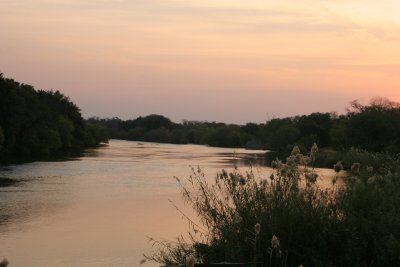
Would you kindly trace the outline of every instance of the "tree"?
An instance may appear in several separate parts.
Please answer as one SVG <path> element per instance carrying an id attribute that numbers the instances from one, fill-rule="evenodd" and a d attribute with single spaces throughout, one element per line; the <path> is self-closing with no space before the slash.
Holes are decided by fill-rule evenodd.
<path id="1" fill-rule="evenodd" d="M 296 117 L 295 122 L 296 126 L 300 131 L 301 138 L 302 136 L 305 143 L 299 142 L 306 147 L 310 147 L 314 142 L 319 144 L 323 147 L 330 145 L 330 137 L 329 133 L 331 128 L 332 122 L 331 115 L 328 113 L 311 113 L 313 114 Z"/>
<path id="2" fill-rule="evenodd" d="M 380 151 L 400 152 L 400 104 L 380 98 L 378 98 L 371 101 L 370 105 L 362 105 L 356 101 L 351 102 L 351 108 L 348 113 L 347 128 L 347 133 L 349 145 L 355 147 L 377 152 Z"/>
<path id="3" fill-rule="evenodd" d="M 11 79 L 8 79 L 0 75 L 0 123 L 1 127 L 0 146 L 0 161 L 27 161 L 41 159 L 48 159 L 72 150 L 79 151 L 85 147 L 88 134 L 96 137 L 95 131 L 101 129 L 93 129 L 86 125 L 82 117 L 79 109 L 69 98 L 58 91 L 53 91 L 35 90 L 32 86 L 19 83 Z M 91 145 L 100 143 L 100 138 L 93 138 L 94 142 L 90 142 Z"/>
<path id="4" fill-rule="evenodd" d="M 300 134 L 300 130 L 297 128 L 292 119 L 288 118 L 283 119 L 273 119 L 267 122 L 263 130 L 263 135 L 266 146 L 269 149 L 278 151 L 289 150 L 291 149 L 297 140 Z"/>

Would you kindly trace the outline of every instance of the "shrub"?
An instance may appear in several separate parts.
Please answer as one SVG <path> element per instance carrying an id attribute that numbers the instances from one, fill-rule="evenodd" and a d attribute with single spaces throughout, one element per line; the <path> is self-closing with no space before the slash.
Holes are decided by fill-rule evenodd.
<path id="1" fill-rule="evenodd" d="M 400 266 L 400 194 L 398 193 L 400 186 L 400 174 L 388 172 L 384 174 L 375 171 L 370 167 L 367 169 L 361 167 L 361 172 L 354 172 L 348 177 L 346 188 L 338 197 L 338 204 L 345 215 L 343 222 L 344 228 L 348 234 L 345 245 L 346 258 L 351 258 L 354 266 Z"/>
<path id="2" fill-rule="evenodd" d="M 199 217 L 201 224 L 197 224 L 190 220 L 191 230 L 189 234 L 189 244 L 181 237 L 173 247 L 170 243 L 160 242 L 153 240 L 154 244 L 161 245 L 154 254 L 146 256 L 150 259 L 169 264 L 185 265 L 183 253 L 193 254 L 199 262 L 262 262 L 270 266 L 289 266 L 302 264 L 322 266 L 326 262 L 335 262 L 335 255 L 331 252 L 337 249 L 336 239 L 330 237 L 335 234 L 335 229 L 338 224 L 338 212 L 335 207 L 333 189 L 320 189 L 315 183 L 317 176 L 313 168 L 307 166 L 316 157 L 302 155 L 296 147 L 285 163 L 274 161 L 274 170 L 269 177 L 257 177 L 251 169 L 243 174 L 236 170 L 229 172 L 223 170 L 216 175 L 214 182 L 209 182 L 200 168 L 193 168 L 191 176 L 185 181 L 176 178 L 181 188 L 184 201 L 192 206 Z"/>
<path id="3" fill-rule="evenodd" d="M 351 152 L 352 160 L 360 159 L 363 163 L 353 162 L 343 184 L 335 183 L 339 174 L 343 169 L 343 165 L 339 160 L 334 167 L 336 173 L 331 188 L 320 188 L 316 183 L 318 177 L 313 167 L 318 148 L 314 145 L 308 156 L 303 155 L 297 146 L 284 163 L 276 159 L 272 164 L 273 170 L 268 177 L 257 177 L 251 169 L 243 174 L 236 169 L 230 172 L 223 170 L 217 174 L 213 181 L 208 181 L 200 168 L 193 168 L 191 177 L 183 181 L 176 178 L 181 188 L 183 198 L 196 212 L 201 222 L 197 223 L 187 218 L 191 227 L 187 242 L 182 236 L 174 243 L 152 240 L 157 247 L 156 251 L 146 258 L 170 265 L 184 265 L 187 256 L 194 256 L 199 263 L 222 262 L 244 262 L 254 266 L 295 266 L 301 265 L 308 266 L 400 266 L 400 193 L 400 175 L 395 167 L 397 159 L 378 154 L 355 150 Z M 386 167 L 371 167 L 371 159 Z M 380 162 L 383 158 L 388 162 Z"/>

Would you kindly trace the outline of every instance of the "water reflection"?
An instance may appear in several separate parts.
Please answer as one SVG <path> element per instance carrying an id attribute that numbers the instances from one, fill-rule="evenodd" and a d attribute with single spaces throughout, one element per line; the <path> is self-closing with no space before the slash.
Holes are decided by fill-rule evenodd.
<path id="1" fill-rule="evenodd" d="M 7 178 L 5 177 L 0 177 L 0 188 L 5 187 L 13 186 L 19 183 L 20 181 L 21 180 Z"/>
<path id="2" fill-rule="evenodd" d="M 254 165 L 262 164 L 261 158 L 265 151 L 248 151 L 241 149 L 216 148 L 194 145 L 177 145 L 133 142 L 112 140 L 108 146 L 86 150 L 83 156 L 74 160 L 51 162 L 38 162 L 11 166 L 6 170 L 0 170 L 0 197 L 0 256 L 6 255 L 14 266 L 136 266 L 148 246 L 146 235 L 150 235 L 171 238 L 185 231 L 186 224 L 170 205 L 167 199 L 173 199 L 176 203 L 180 203 L 177 185 L 172 176 L 185 177 L 190 174 L 190 166 L 201 166 L 209 178 L 213 178 L 216 172 L 222 168 L 231 168 L 235 165 L 241 168 L 246 168 L 250 162 Z"/>
<path id="3" fill-rule="evenodd" d="M 252 165 L 255 174 L 266 178 L 271 170 L 264 166 L 264 151 L 208 147 L 195 145 L 174 145 L 112 140 L 108 146 L 86 150 L 83 156 L 75 160 L 52 162 L 36 162 L 27 164 L 10 166 L 8 170 L 0 170 L 0 177 L 4 177 L 3 183 L 7 187 L 0 187 L 0 257 L 6 256 L 10 259 L 12 266 L 21 266 L 40 267 L 44 266 L 61 267 L 80 266 L 84 267 L 121 266 L 137 266 L 144 253 L 151 249 L 146 236 L 173 239 L 187 230 L 187 224 L 167 200 L 171 199 L 190 216 L 192 211 L 182 205 L 174 175 L 183 178 L 191 174 L 191 166 L 200 166 L 208 178 L 212 180 L 221 167 L 231 171 L 235 165 L 242 171 L 248 170 L 248 166 Z M 331 170 L 318 170 L 320 177 L 319 183 L 330 185 L 330 180 L 323 177 L 333 175 Z M 149 264 L 145 266 L 157 266 L 157 264 Z"/>

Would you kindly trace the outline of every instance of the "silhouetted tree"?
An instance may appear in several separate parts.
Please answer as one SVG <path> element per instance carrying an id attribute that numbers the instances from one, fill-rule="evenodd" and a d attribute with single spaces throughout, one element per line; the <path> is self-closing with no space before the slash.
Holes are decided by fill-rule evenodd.
<path id="1" fill-rule="evenodd" d="M 47 159 L 55 156 L 64 154 L 68 151 L 78 151 L 88 145 L 94 145 L 107 140 L 104 138 L 95 138 L 100 136 L 92 129 L 88 130 L 88 127 L 81 115 L 78 107 L 59 91 L 48 91 L 40 90 L 36 91 L 32 86 L 19 83 L 11 79 L 8 79 L 0 75 L 0 124 L 2 128 L 0 132 L 0 161 L 25 161 L 41 159 Z"/>
<path id="2" fill-rule="evenodd" d="M 381 98 L 371 100 L 370 105 L 362 105 L 356 101 L 351 102 L 351 108 L 348 112 L 347 133 L 349 145 L 371 151 L 379 151 L 400 152 L 400 104 Z"/>
<path id="3" fill-rule="evenodd" d="M 306 115 L 284 118 L 278 118 L 268 121 L 264 124 L 248 123 L 242 126 L 215 122 L 184 120 L 181 124 L 172 122 L 169 118 L 156 114 L 125 121 L 116 118 L 108 119 L 91 118 L 87 121 L 105 126 L 108 135 L 112 138 L 175 143 L 179 144 L 186 143 L 201 144 L 224 147 L 236 147 L 263 148 L 276 151 L 284 158 L 296 143 L 304 153 L 315 142 L 322 148 L 333 148 L 337 150 L 345 150 L 354 147 L 375 151 L 385 151 L 395 153 L 400 152 L 400 112 L 399 104 L 382 98 L 374 98 L 369 105 L 362 105 L 356 101 L 352 102 L 347 114 L 339 116 L 335 113 L 314 113 Z"/>

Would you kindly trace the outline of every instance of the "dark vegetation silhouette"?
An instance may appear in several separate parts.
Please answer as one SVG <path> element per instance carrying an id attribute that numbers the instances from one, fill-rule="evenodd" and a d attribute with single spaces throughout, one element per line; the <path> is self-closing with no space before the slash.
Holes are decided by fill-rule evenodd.
<path id="1" fill-rule="evenodd" d="M 196 221 L 183 214 L 189 225 L 188 235 L 181 235 L 174 241 L 150 239 L 154 251 L 144 256 L 146 260 L 154 261 L 170 266 L 183 266 L 189 261 L 199 263 L 227 262 L 246 263 L 242 266 L 284 267 L 294 266 L 400 266 L 400 108 L 399 104 L 382 98 L 374 98 L 367 106 L 355 101 L 351 102 L 346 114 L 340 116 L 334 113 L 321 113 L 271 120 L 263 124 L 250 124 L 238 126 L 239 134 L 245 132 L 254 143 L 277 152 L 272 155 L 284 160 L 274 159 L 271 164 L 273 171 L 266 175 L 250 170 L 245 173 L 221 170 L 214 179 L 207 178 L 200 168 L 192 168 L 192 175 L 185 179 L 176 178 L 181 190 L 183 200 L 196 211 Z M 315 168 L 318 164 L 333 167 L 335 173 L 331 185 L 322 185 L 317 182 L 328 177 L 320 178 Z M 316 141 L 323 148 L 317 148 Z"/>
<path id="2" fill-rule="evenodd" d="M 278 157 L 283 158 L 289 155 L 292 148 L 296 144 L 303 153 L 316 142 L 322 149 L 316 165 L 332 166 L 334 160 L 340 157 L 344 158 L 342 154 L 352 148 L 374 152 L 383 152 L 393 154 L 400 153 L 400 108 L 399 104 L 383 98 L 375 98 L 367 105 L 363 105 L 356 101 L 351 102 L 346 114 L 340 115 L 333 112 L 329 113 L 314 113 L 306 115 L 283 118 L 275 118 L 261 124 L 251 123 L 240 125 L 213 122 L 191 121 L 184 121 L 180 123 L 176 123 L 161 115 L 152 115 L 124 121 L 118 118 L 105 119 L 91 118 L 87 120 L 90 124 L 105 128 L 109 137 L 115 139 L 160 142 L 179 144 L 189 143 L 223 147 L 241 147 L 253 149 L 267 149 L 276 152 L 270 154 L 272 158 Z"/>
<path id="3" fill-rule="evenodd" d="M 213 179 L 207 178 L 200 168 L 192 168 L 192 174 L 188 178 L 176 179 L 181 190 L 182 198 L 196 212 L 195 220 L 187 216 L 175 205 L 189 224 L 188 235 L 181 235 L 174 241 L 151 239 L 153 251 L 145 255 L 145 259 L 158 262 L 167 266 L 184 266 L 188 261 L 205 264 L 222 262 L 245 263 L 237 266 L 271 267 L 312 266 L 316 267 L 337 266 L 359 267 L 364 266 L 400 266 L 400 159 L 381 152 L 352 151 L 351 169 L 344 174 L 341 162 L 335 164 L 331 185 L 321 186 L 318 181 L 329 177 L 320 178 L 314 167 L 315 160 L 319 155 L 318 147 L 314 144 L 308 153 L 302 154 L 296 145 L 285 161 L 275 160 L 272 165 L 272 173 L 262 174 L 251 169 L 245 173 L 235 170 L 231 172 L 221 170 Z"/>
<path id="4" fill-rule="evenodd" d="M 73 103 L 68 98 L 58 91 L 53 91 L 35 90 L 32 86 L 18 83 L 12 79 L 5 78 L 0 73 L 0 162 L 6 163 L 50 159 L 80 152 L 83 148 L 97 145 L 101 142 L 107 142 L 105 131 L 102 126 L 87 123 L 81 116 L 79 108 Z"/>
<path id="5" fill-rule="evenodd" d="M 189 241 L 181 237 L 175 242 L 159 241 L 152 239 L 155 251 L 145 257 L 161 263 L 183 265 L 189 256 L 193 262 L 203 263 L 232 261 L 248 263 L 257 266 L 400 266 L 400 104 L 381 98 L 374 98 L 367 106 L 355 101 L 351 102 L 346 114 L 326 113 L 313 113 L 309 115 L 272 119 L 263 124 L 250 123 L 239 125 L 210 122 L 186 121 L 175 123 L 161 115 L 152 115 L 125 121 L 116 118 L 108 119 L 92 118 L 84 121 L 78 107 L 58 91 L 35 90 L 32 86 L 19 83 L 0 74 L 0 163 L 49 159 L 79 152 L 86 147 L 96 146 L 110 138 L 184 144 L 188 143 L 227 147 L 263 148 L 275 151 L 274 157 L 286 158 L 286 161 L 274 160 L 272 174 L 264 177 L 250 170 L 246 173 L 221 171 L 213 181 L 207 179 L 201 169 L 194 168 L 191 176 L 185 180 L 177 178 L 185 202 L 192 206 L 200 220 L 199 224 L 186 217 L 189 223 Z M 319 178 L 314 166 L 321 165 L 332 166 L 339 158 L 342 162 L 334 164 L 335 175 L 329 188 L 321 188 L 317 182 Z M 16 182 L 6 178 L 0 178 L 0 186 L 11 186 Z M 343 168 L 348 170 L 341 186 L 336 182 Z"/>

